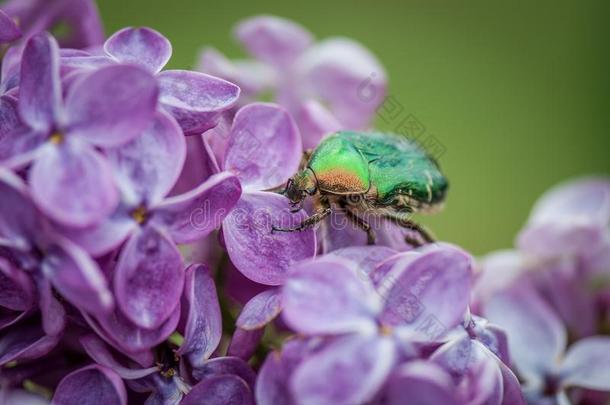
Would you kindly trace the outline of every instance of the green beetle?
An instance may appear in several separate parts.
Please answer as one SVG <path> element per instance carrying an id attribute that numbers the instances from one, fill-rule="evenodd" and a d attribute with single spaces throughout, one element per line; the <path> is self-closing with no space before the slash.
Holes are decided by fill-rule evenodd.
<path id="1" fill-rule="evenodd" d="M 300 231 L 313 225 L 330 215 L 334 206 L 344 210 L 347 217 L 368 234 L 368 243 L 374 243 L 375 237 L 372 228 L 363 216 L 373 213 L 419 233 L 426 243 L 433 240 L 428 233 L 410 219 L 412 212 L 430 212 L 439 208 L 444 200 L 448 186 L 448 182 L 441 172 L 436 161 L 413 142 L 396 134 L 340 131 L 326 137 L 311 155 L 305 168 L 289 180 L 283 193 L 287 196 L 295 210 L 300 209 L 305 198 L 313 195 L 316 212 L 294 228 L 284 228 L 274 227 L 275 231 Z"/>

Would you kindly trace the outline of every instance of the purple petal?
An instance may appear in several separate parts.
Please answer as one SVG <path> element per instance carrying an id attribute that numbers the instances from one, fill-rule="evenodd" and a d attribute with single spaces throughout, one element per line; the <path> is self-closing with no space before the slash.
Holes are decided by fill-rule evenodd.
<path id="1" fill-rule="evenodd" d="M 38 324 L 22 324 L 12 327 L 4 334 L 0 336 L 0 366 L 3 366 L 10 362 L 18 360 L 20 361 L 39 358 L 50 352 L 57 344 L 62 336 L 58 335 L 53 336 L 45 335 Z"/>
<path id="2" fill-rule="evenodd" d="M 289 381 L 294 371 L 303 361 L 319 351 L 324 345 L 320 339 L 304 339 L 297 338 L 287 340 L 283 345 L 281 353 L 275 351 L 268 354 L 259 372 L 255 388 L 255 392 L 257 403 L 262 404 L 283 404 L 290 405 L 294 404 L 293 397 L 289 389 Z"/>
<path id="3" fill-rule="evenodd" d="M 357 266 L 359 270 L 367 275 L 371 276 L 377 266 L 377 265 L 398 253 L 396 250 L 385 246 L 378 246 L 357 246 L 341 248 L 328 253 L 325 257 L 338 257 L 347 259 L 353 261 Z"/>
<path id="4" fill-rule="evenodd" d="M 369 332 L 376 330 L 375 317 L 381 308 L 381 302 L 367 276 L 345 259 L 324 257 L 313 261 L 306 261 L 293 266 L 282 290 L 283 297 L 283 318 L 286 323 L 297 331 L 307 334 L 333 334 L 356 331 Z"/>
<path id="5" fill-rule="evenodd" d="M 295 371 L 291 378 L 290 385 L 293 393 L 300 403 L 315 404 L 319 403 L 348 404 L 365 403 L 372 399 L 385 381 L 395 363 L 395 345 L 389 338 L 381 338 L 376 336 L 368 337 L 360 335 L 352 335 L 338 340 L 319 352 L 305 360 Z"/>
<path id="6" fill-rule="evenodd" d="M 2 64 L 0 68 L 0 93 L 5 94 L 19 85 L 21 62 L 23 47 L 11 47 L 5 52 L 2 60 Z"/>
<path id="7" fill-rule="evenodd" d="M 294 61 L 313 41 L 312 34 L 296 23 L 289 20 L 273 16 L 266 16 L 262 15 L 249 18 L 240 22 L 236 27 L 235 34 L 237 38 L 252 56 L 258 59 L 278 67 L 286 66 Z"/>
<path id="8" fill-rule="evenodd" d="M 303 143 L 303 150 L 314 149 L 319 143 L 324 136 L 335 132 L 343 128 L 337 120 L 322 104 L 314 100 L 308 100 L 301 106 L 295 116 L 299 128 L 301 132 Z"/>
<path id="9" fill-rule="evenodd" d="M 184 272 L 182 258 L 175 245 L 164 232 L 153 226 L 145 225 L 131 237 L 121 252 L 114 276 L 114 289 L 119 307 L 123 314 L 136 325 L 143 328 L 152 329 L 157 328 L 170 317 L 179 303 L 184 283 Z"/>
<path id="10" fill-rule="evenodd" d="M 510 368 L 503 363 L 499 362 L 500 371 L 501 371 L 503 379 L 503 398 L 502 405 L 527 405 L 521 388 L 520 382 Z"/>
<path id="11" fill-rule="evenodd" d="M 127 200 L 133 200 L 136 204 L 144 201 L 150 206 L 157 204 L 167 195 L 176 182 L 184 164 L 186 156 L 186 145 L 185 138 L 175 120 L 166 113 L 159 111 L 156 115 L 153 123 L 144 133 L 128 143 L 119 147 L 107 150 L 106 154 L 111 165 L 117 174 L 121 188 Z"/>
<path id="12" fill-rule="evenodd" d="M 463 329 L 460 337 L 455 338 L 442 346 L 431 356 L 430 361 L 440 365 L 453 376 L 454 382 L 458 385 L 459 397 L 463 398 L 467 403 L 476 403 L 501 404 L 503 392 L 503 373 L 500 367 L 502 363 L 478 341 L 471 339 Z M 514 393 L 509 397 L 515 397 Z"/>
<path id="13" fill-rule="evenodd" d="M 610 181 L 606 178 L 585 178 L 559 185 L 548 192 L 538 201 L 533 209 L 525 229 L 519 234 L 518 245 L 520 249 L 533 254 L 546 255 L 563 255 L 571 253 L 577 253 L 590 252 L 603 243 L 604 234 L 610 222 Z"/>
<path id="14" fill-rule="evenodd" d="M 19 270 L 3 257 L 0 257 L 0 306 L 13 311 L 26 311 L 31 308 L 34 302 L 34 286 L 32 281 L 25 272 Z"/>
<path id="15" fill-rule="evenodd" d="M 81 249 L 66 239 L 55 235 L 54 244 L 49 247 L 41 266 L 42 271 L 64 298 L 80 309 L 96 314 L 105 313 L 113 309 L 113 298 L 103 274 L 96 263 Z"/>
<path id="16" fill-rule="evenodd" d="M 602 391 L 610 391 L 610 337 L 604 336 L 592 336 L 580 340 L 574 343 L 569 349 L 561 366 L 561 375 L 562 385 L 567 387 L 573 386 Z"/>
<path id="17" fill-rule="evenodd" d="M 239 315 L 236 322 L 236 327 L 247 330 L 260 329 L 273 320 L 281 311 L 281 290 L 278 288 L 273 288 L 262 292 L 254 297 L 246 303 Z"/>
<path id="18" fill-rule="evenodd" d="M 473 268 L 472 258 L 464 251 L 451 245 L 439 244 L 424 248 L 421 255 L 414 259 L 408 258 L 398 261 L 391 272 L 380 282 L 380 290 L 386 299 L 384 311 L 380 319 L 385 325 L 396 326 L 403 324 L 410 325 L 429 339 L 435 340 L 443 330 L 448 330 L 462 322 L 465 313 L 469 302 L 471 285 L 473 281 Z"/>
<path id="19" fill-rule="evenodd" d="M 184 308 L 187 312 L 187 318 L 184 336 L 184 342 L 178 351 L 180 355 L 187 357 L 191 366 L 195 368 L 202 367 L 217 347 L 222 335 L 222 322 L 219 303 L 214 281 L 206 265 L 195 264 L 188 267 L 186 271 L 186 280 L 183 299 Z"/>
<path id="20" fill-rule="evenodd" d="M 590 287 L 587 283 L 579 282 L 583 276 L 581 272 L 581 261 L 577 258 L 563 257 L 562 259 L 540 264 L 529 274 L 536 284 L 537 290 L 546 301 L 551 305 L 575 339 L 595 334 L 598 326 L 597 304 L 595 295 L 591 293 Z"/>
<path id="21" fill-rule="evenodd" d="M 521 253 L 515 250 L 498 250 L 479 259 L 478 263 L 482 270 L 478 276 L 474 291 L 475 298 L 484 302 L 494 295 L 496 291 L 507 288 L 527 272 L 526 262 L 527 258 Z"/>
<path id="22" fill-rule="evenodd" d="M 54 295 L 49 280 L 43 279 L 38 281 L 39 303 L 42 319 L 42 324 L 44 332 L 48 335 L 58 335 L 63 332 L 67 322 L 66 312 L 63 306 Z"/>
<path id="23" fill-rule="evenodd" d="M 223 222 L 223 231 L 224 239 L 229 256 L 232 262 L 240 272 L 253 281 L 267 285 L 281 285 L 286 277 L 286 272 L 292 264 L 305 259 L 312 258 L 315 254 L 316 244 L 314 231 L 310 229 L 299 232 L 272 232 L 272 226 L 295 226 L 305 219 L 305 213 L 301 211 L 292 214 L 288 199 L 278 194 L 263 192 L 244 193 L 235 207 Z"/>
<path id="24" fill-rule="evenodd" d="M 66 108 L 68 123 L 67 132 L 72 136 L 79 136 L 100 147 L 109 147 L 122 145 L 139 135 L 152 123 L 156 108 L 159 91 L 154 77 L 143 69 L 135 66 L 123 65 L 114 65 L 100 68 L 90 74 L 86 75 L 72 86 L 66 100 Z"/>
<path id="25" fill-rule="evenodd" d="M 115 347 L 129 354 L 138 353 L 152 348 L 167 339 L 175 330 L 180 318 L 180 310 L 178 306 L 167 321 L 156 329 L 147 329 L 139 328 L 131 322 L 117 309 L 113 313 L 103 316 L 98 317 L 97 322 L 86 314 L 84 315 L 88 322 L 97 333 Z"/>
<path id="26" fill-rule="evenodd" d="M 271 88 L 274 84 L 275 76 L 273 69 L 264 63 L 253 60 L 245 60 L 231 61 L 216 49 L 207 46 L 200 54 L 197 70 L 229 81 L 239 86 L 241 90 L 240 101 L 241 105 L 256 98 L 263 90 Z"/>
<path id="27" fill-rule="evenodd" d="M 403 404 L 406 398 L 417 398 L 417 405 L 436 405 L 440 404 L 449 405 L 462 405 L 456 396 L 450 376 L 441 368 L 433 363 L 417 360 L 401 366 L 390 380 L 386 389 L 384 404 L 393 405 Z"/>
<path id="28" fill-rule="evenodd" d="M 187 146 L 186 157 L 181 174 L 169 194 L 171 196 L 173 196 L 185 193 L 197 187 L 212 175 L 220 172 L 216 159 L 210 147 L 204 139 L 204 135 L 194 135 L 185 137 Z M 215 130 L 215 128 L 206 132 L 206 135 Z"/>
<path id="29" fill-rule="evenodd" d="M 565 349 L 566 345 L 566 331 L 558 318 L 551 308 L 542 300 L 532 288 L 525 284 L 518 284 L 509 289 L 497 292 L 486 304 L 484 308 L 484 314 L 486 318 L 500 326 L 507 332 L 509 349 L 513 361 L 519 372 L 524 378 L 535 381 L 554 369 L 556 361 Z"/>
<path id="30" fill-rule="evenodd" d="M 458 388 L 461 394 L 461 397 L 466 399 L 467 403 L 478 403 L 501 404 L 503 397 L 503 375 L 500 369 L 498 359 L 488 351 L 478 341 L 472 341 L 469 367 Z"/>
<path id="31" fill-rule="evenodd" d="M 23 250 L 27 250 L 41 228 L 40 217 L 34 205 L 29 198 L 26 186 L 21 179 L 11 172 L 5 169 L 0 168 L 0 194 L 2 197 L 0 200 L 0 235 L 5 238 L 11 241 L 14 245 L 18 246 Z"/>
<path id="32" fill-rule="evenodd" d="M 224 161 L 224 169 L 231 171 L 237 175 L 246 189 L 252 191 L 270 189 L 285 183 L 298 169 L 302 153 L 300 134 L 292 117 L 283 109 L 275 104 L 259 103 L 253 103 L 239 110 L 234 119 Z"/>
<path id="33" fill-rule="evenodd" d="M 246 330 L 238 327 L 234 332 L 227 350 L 227 355 L 234 356 L 247 361 L 254 355 L 261 342 L 265 330 L 264 326 L 258 329 Z"/>
<path id="34" fill-rule="evenodd" d="M 88 73 L 102 67 L 114 65 L 116 62 L 111 58 L 107 56 L 97 56 L 86 54 L 85 55 L 81 54 L 64 55 L 62 51 L 66 51 L 64 49 L 60 50 L 61 56 L 60 72 L 63 79 L 64 89 L 64 93 L 66 90 L 66 77 L 74 72 L 83 73 Z"/>
<path id="35" fill-rule="evenodd" d="M 246 382 L 242 379 L 233 375 L 222 375 L 208 378 L 195 385 L 179 404 L 184 405 L 224 405 L 229 404 L 250 405 L 254 405 L 252 393 Z"/>
<path id="36" fill-rule="evenodd" d="M 220 226 L 222 222 L 238 201 L 241 194 L 241 187 L 237 177 L 227 172 L 223 172 L 213 176 L 193 190 L 187 193 L 167 199 L 161 204 L 155 208 L 151 221 L 166 228 L 174 241 L 178 243 L 190 243 L 201 239 Z"/>
<path id="37" fill-rule="evenodd" d="M 230 110 L 222 113 L 220 120 L 217 126 L 204 133 L 202 137 L 207 154 L 210 160 L 210 167 L 219 170 L 223 162 L 231 132 L 235 111 Z"/>
<path id="38" fill-rule="evenodd" d="M 240 92 L 239 87 L 224 80 L 201 73 L 183 70 L 168 70 L 157 74 L 160 88 L 160 102 L 176 119 L 187 135 L 200 134 L 216 125 L 220 117 L 221 112 L 230 108 L 236 103 Z"/>
<path id="39" fill-rule="evenodd" d="M 77 227 L 91 226 L 100 222 L 114 211 L 119 201 L 119 196 L 114 183 L 111 170 L 106 160 L 95 150 L 91 146 L 73 139 L 66 139 L 62 144 L 58 145 L 47 144 L 41 152 L 30 171 L 29 180 L 32 191 L 32 195 L 38 207 L 50 217 L 63 225 Z"/>
<path id="40" fill-rule="evenodd" d="M 111 252 L 118 247 L 138 228 L 138 224 L 132 216 L 130 210 L 123 206 L 119 206 L 115 212 L 99 224 L 84 228 L 63 227 L 57 224 L 56 227 L 61 234 L 80 246 L 86 251 L 94 257 L 99 257 Z"/>
<path id="41" fill-rule="evenodd" d="M 27 124 L 38 131 L 43 132 L 51 131 L 60 113 L 61 99 L 61 94 L 59 74 L 59 54 L 57 42 L 48 33 L 40 33 L 30 39 L 27 43 L 22 56 L 19 95 L 19 109 L 21 117 Z"/>
<path id="42" fill-rule="evenodd" d="M 127 393 L 124 385 L 119 375 L 110 369 L 97 365 L 91 365 L 72 372 L 62 379 L 57 388 L 53 397 L 53 404 L 62 405 L 92 405 L 96 404 L 119 405 L 127 405 Z"/>
<path id="43" fill-rule="evenodd" d="M 79 340 L 81 344 L 89 356 L 97 363 L 103 366 L 111 369 L 124 379 L 137 379 L 142 378 L 158 371 L 158 366 L 147 368 L 130 368 L 126 367 L 117 361 L 109 349 L 104 342 L 92 334 L 82 336 Z"/>
<path id="44" fill-rule="evenodd" d="M 239 377 L 246 382 L 251 389 L 253 389 L 255 384 L 256 374 L 248 364 L 248 363 L 241 359 L 236 357 L 218 357 L 207 361 L 200 367 L 193 370 L 193 376 L 198 381 L 215 376 L 222 375 L 234 375 Z"/>
<path id="45" fill-rule="evenodd" d="M 472 332 L 476 335 L 476 339 L 481 343 L 504 363 L 510 366 L 510 359 L 508 345 L 508 338 L 505 331 L 495 325 L 490 323 L 483 319 L 475 316 L 474 327 L 471 332 Z"/>
<path id="46" fill-rule="evenodd" d="M 287 383 L 288 376 L 286 374 L 282 362 L 281 354 L 275 351 L 268 354 L 259 372 L 255 389 L 256 402 L 260 404 L 281 404 L 292 405 L 294 402 L 291 395 L 288 390 Z"/>
<path id="47" fill-rule="evenodd" d="M 0 9 L 0 43 L 4 43 L 11 42 L 17 39 L 21 36 L 21 32 L 16 24 L 11 17 L 10 17 L 4 12 Z"/>
<path id="48" fill-rule="evenodd" d="M 409 250 L 411 251 L 401 252 L 389 257 L 377 264 L 369 276 L 376 288 L 383 289 L 385 284 L 386 289 L 392 283 L 384 284 L 382 283 L 387 275 L 393 270 L 396 263 L 401 262 L 401 266 L 407 266 L 411 262 L 421 256 L 422 252 L 418 250 Z"/>
<path id="49" fill-rule="evenodd" d="M 14 17 L 24 29 L 24 36 L 28 37 L 41 31 L 55 29 L 60 25 L 68 29 L 62 32 L 67 35 L 61 35 L 61 46 L 71 48 L 82 48 L 99 45 L 103 42 L 104 35 L 100 19 L 95 2 L 89 0 L 65 1 L 55 2 L 51 8 L 48 3 L 43 0 L 24 1 L 20 0 L 10 0 L 2 3 L 2 7 L 6 13 Z"/>
<path id="50" fill-rule="evenodd" d="M 329 105 L 332 113 L 346 128 L 365 128 L 376 112 L 380 104 L 384 101 L 386 92 L 386 72 L 374 55 L 360 44 L 347 38 L 331 38 L 320 42 L 308 49 L 301 57 L 298 62 L 298 73 L 303 79 L 302 86 L 306 86 L 309 93 L 314 93 L 324 104 Z"/>
<path id="51" fill-rule="evenodd" d="M 13 169 L 18 169 L 27 166 L 36 156 L 40 146 L 44 143 L 47 137 L 47 133 L 32 129 L 24 125 L 19 117 L 17 109 L 17 101 L 12 97 L 4 95 L 0 97 L 0 166 L 4 166 Z"/>
<path id="52" fill-rule="evenodd" d="M 128 27 L 121 30 L 113 34 L 104 44 L 104 50 L 120 62 L 137 64 L 147 69 L 153 73 L 158 73 L 166 65 L 170 58 L 172 53 L 172 47 L 170 41 L 160 33 L 150 28 L 145 27 L 137 28 Z"/>

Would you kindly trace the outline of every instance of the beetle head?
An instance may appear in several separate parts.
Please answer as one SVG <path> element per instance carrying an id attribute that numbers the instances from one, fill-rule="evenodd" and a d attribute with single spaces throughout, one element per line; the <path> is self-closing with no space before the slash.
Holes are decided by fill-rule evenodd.
<path id="1" fill-rule="evenodd" d="M 309 195 L 313 195 L 316 191 L 316 184 L 315 177 L 311 169 L 306 169 L 294 175 L 295 176 L 288 180 L 286 187 L 283 193 L 290 201 L 294 211 L 298 211 L 301 207 L 303 200 Z"/>

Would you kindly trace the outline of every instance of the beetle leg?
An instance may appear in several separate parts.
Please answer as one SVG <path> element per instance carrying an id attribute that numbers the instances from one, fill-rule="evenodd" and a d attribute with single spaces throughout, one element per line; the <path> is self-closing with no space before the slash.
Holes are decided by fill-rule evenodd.
<path id="1" fill-rule="evenodd" d="M 376 237 L 375 232 L 371 226 L 367 221 L 360 217 L 353 211 L 349 209 L 349 204 L 344 200 L 340 200 L 339 204 L 341 208 L 345 213 L 347 218 L 350 220 L 361 229 L 367 233 L 367 245 L 374 245 L 376 241 Z"/>
<path id="2" fill-rule="evenodd" d="M 300 224 L 295 227 L 290 228 L 286 228 L 276 227 L 274 224 L 272 227 L 272 231 L 287 232 L 294 232 L 301 231 L 313 226 L 328 216 L 333 210 L 329 207 L 325 207 L 315 213 L 301 222 Z"/>
<path id="3" fill-rule="evenodd" d="M 425 243 L 433 243 L 436 241 L 431 234 L 420 225 L 409 219 L 401 216 L 396 216 L 389 214 L 385 214 L 384 217 L 389 220 L 404 228 L 412 230 L 418 233 Z M 404 239 L 407 243 L 417 246 L 421 246 L 412 238 L 408 236 Z"/>
<path id="4" fill-rule="evenodd" d="M 367 233 L 367 245 L 374 245 L 376 241 L 376 236 L 374 231 L 369 223 L 355 214 L 355 213 L 346 207 L 344 207 L 344 211 L 348 219 L 349 219 L 364 231 Z"/>

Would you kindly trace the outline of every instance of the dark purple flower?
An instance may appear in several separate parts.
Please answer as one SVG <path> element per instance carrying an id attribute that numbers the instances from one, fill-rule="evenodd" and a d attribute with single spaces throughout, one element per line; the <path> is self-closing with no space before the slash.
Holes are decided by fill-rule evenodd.
<path id="1" fill-rule="evenodd" d="M 89 335 L 82 338 L 81 343 L 87 352 L 96 363 L 113 370 L 135 391 L 150 393 L 147 403 L 179 404 L 200 403 L 220 404 L 231 403 L 252 403 L 255 374 L 247 364 L 237 357 L 211 357 L 219 344 L 222 333 L 220 308 L 214 282 L 207 267 L 200 265 L 191 265 L 186 271 L 186 279 L 183 297 L 184 340 L 178 349 L 174 349 L 165 342 L 154 348 L 156 355 L 156 363 L 154 367 L 144 367 L 120 354 L 114 352 L 95 336 Z"/>
<path id="2" fill-rule="evenodd" d="M 127 393 L 124 385 L 119 375 L 110 369 L 99 365 L 90 365 L 75 371 L 67 375 L 60 383 L 55 391 L 53 398 L 53 404 L 60 405 L 102 404 L 113 405 L 127 405 Z"/>

